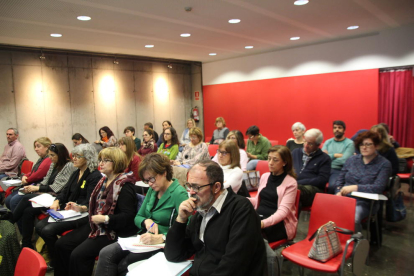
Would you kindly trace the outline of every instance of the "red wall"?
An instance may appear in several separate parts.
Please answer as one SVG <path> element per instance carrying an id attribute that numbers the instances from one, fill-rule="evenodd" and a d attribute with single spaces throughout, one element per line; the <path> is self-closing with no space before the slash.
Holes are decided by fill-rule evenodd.
<path id="1" fill-rule="evenodd" d="M 288 138 L 293 137 L 291 130 L 292 124 L 298 121 L 302 122 L 307 129 L 318 128 L 324 133 L 324 140 L 333 137 L 332 124 L 333 120 L 342 120 L 347 124 L 346 136 L 351 137 L 358 130 L 363 128 L 367 129 L 378 122 L 378 96 L 379 74 L 378 69 L 366 70 L 272 79 L 213 85 L 207 85 L 203 87 L 205 137 L 211 137 L 214 129 L 215 118 L 221 116 L 226 120 L 227 126 L 231 131 L 237 129 L 244 133 L 249 126 L 256 124 L 260 129 L 262 134 L 271 140 L 278 140 L 280 144 L 284 144 Z"/>

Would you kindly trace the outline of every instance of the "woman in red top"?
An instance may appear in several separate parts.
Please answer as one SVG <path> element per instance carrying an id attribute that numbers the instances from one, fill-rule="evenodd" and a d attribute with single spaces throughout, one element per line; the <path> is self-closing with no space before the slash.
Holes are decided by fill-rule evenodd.
<path id="1" fill-rule="evenodd" d="M 128 166 L 125 170 L 126 173 L 132 171 L 136 181 L 140 181 L 141 180 L 138 174 L 138 169 L 140 162 L 141 164 L 141 159 L 140 155 L 136 153 L 136 146 L 134 140 L 130 137 L 123 137 L 118 140 L 119 146 L 120 149 L 126 154 L 128 161 Z"/>
<path id="2" fill-rule="evenodd" d="M 46 175 L 48 171 L 51 164 L 51 160 L 48 156 L 48 148 L 52 143 L 50 139 L 46 137 L 40 137 L 34 141 L 34 149 L 38 155 L 39 158 L 33 167 L 31 172 L 26 175 L 22 176 L 22 184 L 23 186 L 31 184 L 36 184 L 41 182 Z M 13 211 L 20 201 L 23 196 L 18 196 L 18 189 L 17 189 L 6 198 L 6 205 L 9 209 Z"/>
<path id="3" fill-rule="evenodd" d="M 152 129 L 148 129 L 144 131 L 143 138 L 143 142 L 140 149 L 138 151 L 139 154 L 143 157 L 148 154 L 153 152 L 157 152 L 157 145 L 154 140 L 153 137 L 154 132 Z"/>

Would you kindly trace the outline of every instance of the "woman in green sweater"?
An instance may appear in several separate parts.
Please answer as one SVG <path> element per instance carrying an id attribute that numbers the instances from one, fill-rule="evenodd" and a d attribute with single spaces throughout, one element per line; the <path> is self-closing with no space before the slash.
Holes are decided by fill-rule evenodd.
<path id="1" fill-rule="evenodd" d="M 173 127 L 169 127 L 164 130 L 162 140 L 163 138 L 163 142 L 160 146 L 157 152 L 165 155 L 171 160 L 175 160 L 178 154 L 179 150 L 179 145 L 178 136 L 175 129 Z"/>
<path id="2" fill-rule="evenodd" d="M 150 245 L 164 243 L 168 230 L 177 217 L 179 206 L 183 201 L 188 199 L 188 194 L 184 188 L 179 184 L 177 180 L 172 178 L 172 168 L 168 158 L 164 155 L 156 153 L 152 153 L 145 156 L 139 167 L 139 175 L 144 183 L 149 184 L 150 188 L 134 220 L 135 224 L 139 229 L 140 239 L 141 243 Z M 118 242 L 116 242 L 103 248 L 100 253 L 95 275 L 104 275 L 109 276 L 114 275 L 126 275 L 128 265 L 135 262 L 146 259 L 164 249 L 157 249 L 153 251 L 142 253 L 131 253 L 130 251 L 122 249 Z"/>

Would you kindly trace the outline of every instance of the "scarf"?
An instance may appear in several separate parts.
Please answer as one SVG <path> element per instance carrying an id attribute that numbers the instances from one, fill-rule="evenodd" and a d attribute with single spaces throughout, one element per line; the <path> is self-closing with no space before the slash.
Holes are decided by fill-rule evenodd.
<path id="1" fill-rule="evenodd" d="M 46 157 L 40 158 L 39 158 L 37 162 L 35 164 L 32 169 L 32 172 L 36 172 L 43 161 L 47 158 L 48 158 L 48 155 L 44 156 Z"/>
<path id="2" fill-rule="evenodd" d="M 128 182 L 133 183 L 133 172 L 119 174 L 111 183 L 107 184 L 107 177 L 105 176 L 99 181 L 91 195 L 89 206 L 89 215 L 90 225 L 92 230 L 88 237 L 93 239 L 97 237 L 102 235 L 106 235 L 110 241 L 116 239 L 116 234 L 114 230 L 109 230 L 106 224 L 95 225 L 90 218 L 94 215 L 113 215 L 116 207 L 118 198 L 122 188 L 124 184 Z"/>
<path id="3" fill-rule="evenodd" d="M 104 142 L 108 142 L 109 138 L 108 140 L 108 137 L 103 137 L 100 139 Z"/>
<path id="4" fill-rule="evenodd" d="M 154 145 L 155 141 L 152 139 L 147 142 L 144 139 L 142 146 L 142 148 L 147 149 L 149 148 L 153 150 L 154 149 Z"/>

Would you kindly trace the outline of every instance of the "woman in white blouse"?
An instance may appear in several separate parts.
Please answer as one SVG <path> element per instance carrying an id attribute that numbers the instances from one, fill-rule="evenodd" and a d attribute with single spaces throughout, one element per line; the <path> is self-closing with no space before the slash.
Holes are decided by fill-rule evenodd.
<path id="1" fill-rule="evenodd" d="M 246 167 L 249 159 L 245 150 L 245 144 L 243 135 L 240 131 L 236 130 L 232 131 L 230 131 L 226 138 L 226 140 L 232 141 L 237 144 L 238 148 L 239 148 L 240 160 L 240 167 L 242 171 L 246 171 Z M 218 154 L 216 154 L 212 160 L 218 163 Z"/>
<path id="2" fill-rule="evenodd" d="M 224 174 L 224 188 L 231 187 L 236 194 L 241 186 L 242 182 L 243 172 L 240 167 L 240 155 L 238 145 L 230 140 L 226 140 L 221 142 L 217 151 L 218 163 L 223 170 Z"/>

